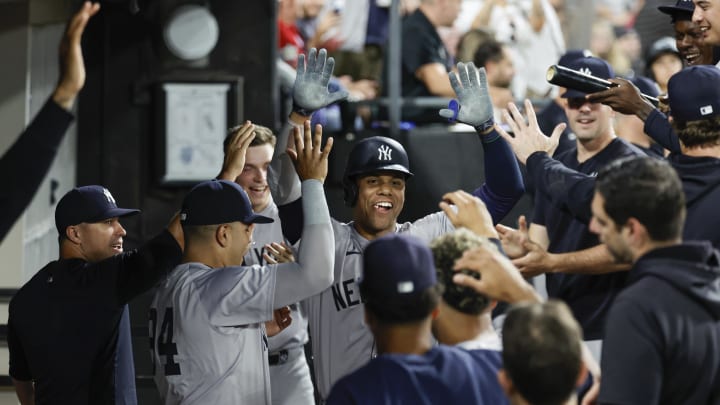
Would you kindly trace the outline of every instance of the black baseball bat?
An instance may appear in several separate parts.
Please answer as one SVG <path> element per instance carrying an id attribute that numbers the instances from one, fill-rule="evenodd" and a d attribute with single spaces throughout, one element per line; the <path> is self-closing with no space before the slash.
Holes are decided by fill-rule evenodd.
<path id="1" fill-rule="evenodd" d="M 558 65 L 553 65 L 548 68 L 546 75 L 546 80 L 552 84 L 587 93 L 593 93 L 605 90 L 618 85 L 609 81 L 578 71 Z M 657 106 L 659 102 L 657 98 L 645 94 L 641 94 L 644 99 Z"/>

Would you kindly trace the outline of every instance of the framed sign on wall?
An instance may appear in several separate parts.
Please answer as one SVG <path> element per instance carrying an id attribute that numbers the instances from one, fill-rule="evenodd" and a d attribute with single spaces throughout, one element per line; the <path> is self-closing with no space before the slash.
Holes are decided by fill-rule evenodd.
<path id="1" fill-rule="evenodd" d="M 156 165 L 158 170 L 160 183 L 166 185 L 186 185 L 214 178 L 220 171 L 223 161 L 223 143 L 227 129 L 239 123 L 242 118 L 241 108 L 242 104 L 242 79 L 233 80 L 193 82 L 187 81 L 165 81 L 158 84 L 156 94 L 158 102 L 157 122 L 159 135 L 157 145 L 160 157 Z"/>

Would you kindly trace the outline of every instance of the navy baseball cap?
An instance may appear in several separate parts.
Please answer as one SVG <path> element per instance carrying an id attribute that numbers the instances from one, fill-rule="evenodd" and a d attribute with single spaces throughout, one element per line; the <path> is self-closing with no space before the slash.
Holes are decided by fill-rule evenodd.
<path id="1" fill-rule="evenodd" d="M 667 14 L 671 16 L 673 22 L 678 19 L 687 20 L 691 20 L 694 9 L 695 8 L 693 0 L 678 0 L 674 6 L 670 5 L 658 6 L 658 10 L 663 13 Z"/>
<path id="2" fill-rule="evenodd" d="M 134 209 L 118 208 L 115 199 L 107 188 L 97 185 L 90 185 L 74 188 L 65 194 L 58 203 L 55 212 L 55 217 L 56 227 L 60 235 L 64 235 L 65 231 L 68 226 L 76 225 L 82 223 L 92 223 L 115 217 L 122 217 L 134 215 L 140 213 L 140 210 Z"/>
<path id="3" fill-rule="evenodd" d="M 635 76 L 629 79 L 640 91 L 642 93 L 649 96 L 657 98 L 660 94 L 660 89 L 656 82 L 651 79 L 644 76 Z"/>
<path id="4" fill-rule="evenodd" d="M 225 224 L 238 221 L 245 224 L 260 223 L 271 223 L 275 221 L 271 218 L 256 214 L 252 211 L 252 205 L 245 191 L 236 183 L 224 180 L 210 180 L 198 184 L 187 194 L 183 202 L 180 214 L 181 224 L 191 226 Z"/>
<path id="5" fill-rule="evenodd" d="M 416 237 L 393 233 L 393 234 L 381 237 L 370 242 L 364 251 L 363 266 L 362 288 L 366 291 L 371 292 L 371 296 L 380 299 L 396 299 L 422 292 L 437 284 L 436 270 L 431 250 L 425 243 Z"/>
<path id="6" fill-rule="evenodd" d="M 720 115 L 720 69 L 712 65 L 702 65 L 685 68 L 671 77 L 668 83 L 668 94 L 670 113 L 674 120 L 682 122 L 701 120 Z"/>
<path id="7" fill-rule="evenodd" d="M 585 73 L 601 79 L 609 79 L 615 77 L 614 70 L 608 62 L 602 59 L 592 56 L 579 58 L 570 60 L 565 67 Z M 572 89 L 568 89 L 560 96 L 563 98 L 583 98 L 587 93 Z"/>
<path id="8" fill-rule="evenodd" d="M 569 50 L 560 57 L 557 64 L 564 67 L 569 67 L 569 64 L 575 60 L 589 57 L 593 56 L 592 52 L 587 49 L 577 49 L 573 50 Z"/>

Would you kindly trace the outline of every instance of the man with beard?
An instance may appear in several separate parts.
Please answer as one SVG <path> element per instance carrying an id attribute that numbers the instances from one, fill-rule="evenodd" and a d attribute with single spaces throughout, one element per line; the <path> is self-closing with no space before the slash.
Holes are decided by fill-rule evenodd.
<path id="1" fill-rule="evenodd" d="M 602 170 L 598 176 L 593 200 L 591 230 L 598 234 L 618 262 L 633 263 L 626 286 L 616 299 L 608 315 L 601 365 L 602 377 L 598 404 L 717 403 L 720 397 L 720 258 L 709 242 L 683 242 L 682 234 L 686 210 L 682 184 L 674 169 L 666 162 L 648 158 L 632 158 L 619 161 Z"/>
<path id="2" fill-rule="evenodd" d="M 474 56 L 474 64 L 479 67 L 484 67 L 486 71 L 489 90 L 493 104 L 493 113 L 495 122 L 502 122 L 502 111 L 506 109 L 508 103 L 513 101 L 513 96 L 511 88 L 510 89 L 515 72 L 512 56 L 507 46 L 493 39 L 490 39 L 479 46 Z"/>

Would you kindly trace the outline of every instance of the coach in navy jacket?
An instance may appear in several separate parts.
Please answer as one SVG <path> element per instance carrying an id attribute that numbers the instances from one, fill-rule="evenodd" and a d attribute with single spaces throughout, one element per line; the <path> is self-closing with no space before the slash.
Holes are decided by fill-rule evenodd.
<path id="1" fill-rule="evenodd" d="M 671 166 L 665 161 L 645 157 L 620 160 L 598 174 L 592 206 L 591 230 L 597 233 L 617 261 L 633 263 L 626 286 L 614 301 L 607 318 L 601 364 L 602 376 L 599 400 L 600 404 L 717 404 L 720 399 L 720 254 L 707 242 L 683 242 L 681 237 L 685 216 L 685 201 L 680 180 Z"/>

